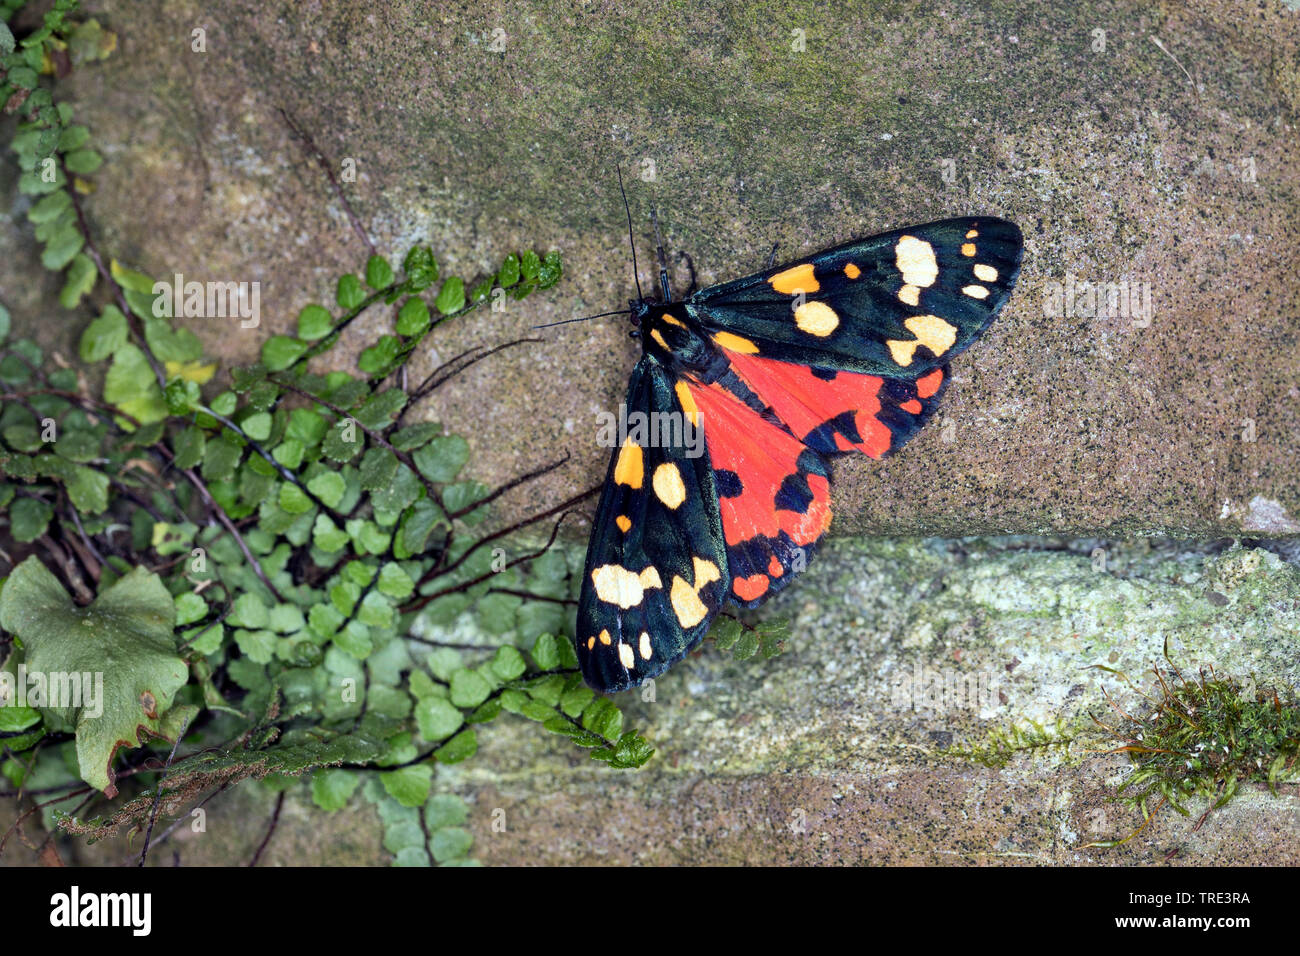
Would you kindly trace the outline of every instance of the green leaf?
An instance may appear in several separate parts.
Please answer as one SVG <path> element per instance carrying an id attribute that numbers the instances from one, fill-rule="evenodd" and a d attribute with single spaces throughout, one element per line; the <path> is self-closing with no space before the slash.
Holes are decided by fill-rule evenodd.
<path id="1" fill-rule="evenodd" d="M 446 435 L 435 438 L 428 444 L 413 453 L 412 459 L 421 473 L 430 481 L 443 483 L 452 481 L 469 459 L 469 446 L 467 441 L 459 435 Z"/>
<path id="2" fill-rule="evenodd" d="M 60 191 L 51 193 L 35 203 L 29 210 L 27 216 L 28 220 L 34 224 L 41 224 L 53 221 L 71 207 L 71 200 L 67 191 Z"/>
<path id="3" fill-rule="evenodd" d="M 527 665 L 521 653 L 512 646 L 507 645 L 499 648 L 492 660 L 490 666 L 497 677 L 503 681 L 513 680 L 521 676 L 526 670 Z"/>
<path id="4" fill-rule="evenodd" d="M 327 309 L 318 304 L 309 304 L 302 309 L 298 316 L 298 338 L 308 341 L 314 341 L 328 335 L 333 325 L 333 318 Z"/>
<path id="5" fill-rule="evenodd" d="M 274 658 L 277 640 L 276 635 L 268 630 L 259 630 L 253 631 L 241 629 L 235 629 L 234 638 L 242 656 L 258 664 L 268 664 Z"/>
<path id="6" fill-rule="evenodd" d="M 415 706 L 415 716 L 421 737 L 430 742 L 441 741 L 457 731 L 463 722 L 463 714 L 445 698 L 437 697 L 423 697 Z"/>
<path id="7" fill-rule="evenodd" d="M 336 293 L 336 302 L 344 309 L 350 311 L 358 307 L 365 300 L 366 296 L 363 286 L 357 276 L 349 273 L 340 277 L 337 284 Z"/>
<path id="8" fill-rule="evenodd" d="M 531 652 L 538 669 L 544 671 L 558 669 L 561 665 L 561 657 L 558 638 L 548 633 L 539 636 L 536 641 Z"/>
<path id="9" fill-rule="evenodd" d="M 431 787 L 433 768 L 426 763 L 400 768 L 380 774 L 380 778 L 387 793 L 405 807 L 420 807 L 427 801 Z"/>
<path id="10" fill-rule="evenodd" d="M 612 701 L 604 697 L 595 699 L 582 715 L 582 723 L 583 727 L 609 740 L 616 740 L 621 732 L 623 720 L 623 715 Z"/>
<path id="11" fill-rule="evenodd" d="M 435 259 L 430 249 L 422 246 L 414 246 L 407 254 L 403 262 L 403 270 L 406 274 L 409 287 L 411 291 L 417 292 L 429 287 L 438 277 L 438 267 Z"/>
<path id="12" fill-rule="evenodd" d="M 281 371 L 292 365 L 308 348 L 308 344 L 301 340 L 282 335 L 276 335 L 269 338 L 263 343 L 261 355 L 262 362 L 270 372 Z"/>
<path id="13" fill-rule="evenodd" d="M 431 832 L 446 827 L 458 826 L 467 820 L 469 811 L 464 801 L 459 797 L 452 794 L 434 794 L 425 806 L 424 815 L 426 825 Z"/>
<path id="14" fill-rule="evenodd" d="M 22 496 L 14 502 L 10 510 L 10 531 L 15 541 L 25 544 L 33 541 L 44 534 L 53 515 L 53 508 L 42 500 Z M 5 591 L 13 589 L 7 585 Z"/>
<path id="15" fill-rule="evenodd" d="M 525 251 L 522 255 L 520 261 L 520 273 L 523 279 L 530 281 L 536 280 L 539 274 L 541 267 L 541 262 L 536 252 L 530 249 Z"/>
<path id="16" fill-rule="evenodd" d="M 414 583 L 409 575 L 399 564 L 389 563 L 382 568 L 376 586 L 379 592 L 396 600 L 402 600 L 414 593 Z"/>
<path id="17" fill-rule="evenodd" d="M 449 315 L 463 308 L 465 304 L 465 293 L 463 280 L 456 275 L 446 280 L 439 292 L 435 302 L 436 308 L 444 315 Z"/>
<path id="18" fill-rule="evenodd" d="M 106 377 L 104 389 L 104 399 L 145 425 L 165 419 L 169 411 L 153 372 L 143 351 L 133 344 L 127 343 L 114 350 L 112 363 Z"/>
<path id="19" fill-rule="evenodd" d="M 311 499 L 296 485 L 287 481 L 281 484 L 277 500 L 280 508 L 290 515 L 301 515 L 310 511 L 313 506 Z"/>
<path id="20" fill-rule="evenodd" d="M 114 258 L 110 263 L 110 273 L 114 280 L 126 291 L 133 291 L 148 294 L 152 294 L 155 281 L 143 273 L 123 266 Z"/>
<path id="21" fill-rule="evenodd" d="M 360 783 L 360 775 L 353 771 L 338 769 L 323 769 L 315 772 L 311 780 L 312 799 L 317 806 L 326 811 L 335 811 L 343 808 Z"/>
<path id="22" fill-rule="evenodd" d="M 520 260 L 514 253 L 507 255 L 497 276 L 497 282 L 503 288 L 509 288 L 515 285 L 520 279 Z"/>
<path id="23" fill-rule="evenodd" d="M 464 857 L 469 851 L 473 843 L 473 838 L 469 831 L 456 827 L 441 828 L 433 833 L 429 842 L 429 847 L 435 861 L 440 864 Z"/>
<path id="24" fill-rule="evenodd" d="M 112 762 L 120 745 L 135 746 L 142 730 L 166 737 L 170 728 L 163 723 L 177 691 L 188 681 L 187 663 L 176 654 L 174 634 L 175 610 L 173 600 L 157 575 L 136 567 L 100 594 L 90 606 L 81 609 L 72 602 L 57 579 L 33 556 L 14 569 L 0 595 L 0 626 L 18 635 L 26 650 L 25 663 L 31 673 L 90 673 L 102 676 L 102 696 L 46 708 L 75 728 L 78 763 L 82 779 L 111 797 L 116 795 Z"/>
<path id="25" fill-rule="evenodd" d="M 434 755 L 439 762 L 446 764 L 452 764 L 460 762 L 474 755 L 477 749 L 477 738 L 475 732 L 472 728 L 468 728 L 452 737 L 449 741 L 436 751 Z"/>
<path id="26" fill-rule="evenodd" d="M 326 507 L 335 508 L 343 498 L 346 491 L 346 483 L 343 477 L 336 472 L 322 472 L 306 482 L 308 490 L 319 499 Z"/>
<path id="27" fill-rule="evenodd" d="M 101 316 L 90 323 L 82 334 L 79 345 L 79 355 L 84 362 L 96 362 L 109 357 L 128 341 L 128 326 L 125 316 L 116 306 L 110 304 L 105 307 Z"/>
<path id="28" fill-rule="evenodd" d="M 369 375 L 380 375 L 386 373 L 393 365 L 402 346 L 402 340 L 396 336 L 386 336 L 381 337 L 376 344 L 363 350 L 358 360 L 358 366 L 361 370 Z"/>
<path id="29" fill-rule="evenodd" d="M 453 673 L 450 684 L 450 701 L 457 707 L 475 707 L 483 702 L 491 692 L 491 686 L 485 678 L 475 671 L 467 669 L 463 669 Z"/>
<path id="30" fill-rule="evenodd" d="M 622 734 L 614 747 L 605 747 L 593 751 L 591 755 L 593 759 L 605 761 L 614 769 L 634 769 L 643 766 L 654 753 L 654 749 L 633 730 Z"/>
<path id="31" fill-rule="evenodd" d="M 58 152 L 68 152 L 78 149 L 83 146 L 89 137 L 89 128 L 83 125 L 70 125 L 61 130 L 57 144 Z"/>
<path id="32" fill-rule="evenodd" d="M 60 270 L 65 266 L 80 252 L 84 245 L 84 236 L 74 227 L 70 226 L 50 238 L 41 256 L 42 264 L 48 269 L 54 271 Z"/>
<path id="33" fill-rule="evenodd" d="M 178 627 L 194 623 L 204 618 L 208 612 L 208 606 L 202 596 L 191 591 L 187 591 L 174 597 L 174 603 L 176 611 L 176 623 Z"/>
<path id="34" fill-rule="evenodd" d="M 552 250 L 543 258 L 537 280 L 539 289 L 547 289 L 557 284 L 562 276 L 562 262 L 560 252 Z"/>
<path id="35" fill-rule="evenodd" d="M 399 310 L 396 323 L 396 330 L 400 335 L 409 336 L 420 335 L 430 327 L 430 314 L 426 303 L 418 297 L 412 297 L 407 299 Z"/>
<path id="36" fill-rule="evenodd" d="M 390 443 L 399 451 L 411 451 L 425 444 L 434 437 L 441 433 L 442 427 L 439 423 L 421 423 L 400 429 L 392 434 L 389 438 Z"/>
<path id="37" fill-rule="evenodd" d="M 97 271 L 91 259 L 83 253 L 78 253 L 70 263 L 64 285 L 60 292 L 59 301 L 64 308 L 71 309 L 77 307 L 83 297 L 93 289 L 97 278 Z"/>
<path id="38" fill-rule="evenodd" d="M 93 149 L 83 148 L 68 152 L 64 158 L 67 169 L 72 173 L 83 176 L 92 174 L 103 164 L 103 157 Z"/>
<path id="39" fill-rule="evenodd" d="M 65 483 L 69 498 L 78 511 L 87 514 L 98 514 L 107 509 L 108 501 L 109 477 L 99 470 L 82 465 L 78 465 L 69 479 Z"/>
<path id="40" fill-rule="evenodd" d="M 313 544 L 321 550 L 331 554 L 340 550 L 348 543 L 350 539 L 346 532 L 339 528 L 328 515 L 321 513 L 316 516 L 313 528 Z"/>
<path id="41" fill-rule="evenodd" d="M 273 422 L 271 414 L 264 412 L 256 412 L 243 420 L 240 424 L 241 429 L 252 440 L 261 442 L 269 439 Z"/>
<path id="42" fill-rule="evenodd" d="M 366 284 L 376 290 L 384 289 L 394 282 L 394 274 L 391 266 L 386 259 L 378 255 L 372 255 L 368 260 L 366 266 Z"/>

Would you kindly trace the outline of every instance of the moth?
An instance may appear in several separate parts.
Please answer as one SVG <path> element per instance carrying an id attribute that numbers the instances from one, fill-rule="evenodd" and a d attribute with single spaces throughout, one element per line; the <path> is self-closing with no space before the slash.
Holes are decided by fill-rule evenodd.
<path id="1" fill-rule="evenodd" d="M 1011 295 L 1021 264 L 1022 235 L 1013 222 L 980 216 L 948 219 L 871 236 L 673 300 L 661 256 L 662 302 L 633 301 L 630 316 L 643 351 L 631 375 L 619 424 L 628 423 L 611 457 L 590 540 L 577 616 L 576 646 L 584 679 L 596 692 L 615 693 L 658 676 L 696 647 L 723 606 L 754 608 L 784 588 L 805 564 L 831 522 L 831 460 L 852 452 L 880 458 L 898 449 L 932 416 L 948 377 L 948 363 L 986 329 Z"/>

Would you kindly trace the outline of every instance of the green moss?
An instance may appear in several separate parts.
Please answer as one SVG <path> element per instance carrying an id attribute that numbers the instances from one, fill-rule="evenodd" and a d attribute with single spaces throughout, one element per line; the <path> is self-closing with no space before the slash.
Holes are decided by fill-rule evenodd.
<path id="1" fill-rule="evenodd" d="M 1105 752 L 1127 754 L 1135 769 L 1117 788 L 1116 799 L 1139 807 L 1146 821 L 1167 804 L 1184 817 L 1190 814 L 1187 804 L 1195 798 L 1210 803 L 1196 824 L 1198 828 L 1212 812 L 1228 803 L 1244 784 L 1263 785 L 1275 794 L 1279 783 L 1294 781 L 1300 771 L 1300 708 L 1292 692 L 1256 686 L 1253 682 L 1216 674 L 1212 667 L 1203 668 L 1194 675 L 1186 675 L 1166 654 L 1168 669 L 1152 668 L 1160 691 L 1156 696 L 1143 695 L 1147 704 L 1140 714 L 1131 714 L 1116 706 L 1117 721 L 1096 723 L 1109 735 L 1122 742 Z M 1096 846 L 1118 846 L 1129 841 L 1144 825 L 1124 839 L 1100 842 Z"/>

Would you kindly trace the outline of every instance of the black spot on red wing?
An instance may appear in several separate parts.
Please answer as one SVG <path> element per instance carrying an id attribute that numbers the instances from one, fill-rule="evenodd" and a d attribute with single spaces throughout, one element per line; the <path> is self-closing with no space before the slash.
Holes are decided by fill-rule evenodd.
<path id="1" fill-rule="evenodd" d="M 817 378 L 827 381 L 834 381 L 838 374 L 838 371 L 831 369 L 824 369 L 816 367 L 811 367 L 810 370 L 812 375 Z"/>
<path id="2" fill-rule="evenodd" d="M 806 513 L 813 497 L 806 473 L 800 472 L 788 476 L 784 479 L 776 494 L 774 502 L 776 509 L 790 511 L 801 514 Z"/>
<path id="3" fill-rule="evenodd" d="M 885 379 L 881 389 L 881 404 L 899 404 L 916 397 L 914 384 L 911 380 L 901 379 Z"/>
<path id="4" fill-rule="evenodd" d="M 743 493 L 743 484 L 736 472 L 726 469 L 716 469 L 714 473 L 716 489 L 720 498 L 726 499 L 740 497 Z"/>
<path id="5" fill-rule="evenodd" d="M 796 466 L 802 471 L 813 474 L 829 477 L 829 470 L 823 458 L 814 451 L 806 449 L 801 452 L 796 461 Z"/>

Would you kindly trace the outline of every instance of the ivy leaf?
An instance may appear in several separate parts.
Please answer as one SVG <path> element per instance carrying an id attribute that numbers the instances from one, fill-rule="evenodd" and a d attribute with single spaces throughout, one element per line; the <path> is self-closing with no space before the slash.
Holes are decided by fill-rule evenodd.
<path id="1" fill-rule="evenodd" d="M 83 779 L 112 798 L 117 794 L 112 763 L 119 746 L 137 747 L 141 733 L 168 737 L 167 714 L 176 693 L 187 681 L 188 667 L 176 652 L 174 635 L 175 609 L 172 598 L 157 575 L 136 567 L 99 595 L 89 607 L 77 608 L 53 574 L 36 557 L 29 557 L 13 571 L 0 595 L 0 626 L 18 635 L 24 643 L 28 672 L 51 674 L 92 674 L 94 693 L 44 709 L 75 727 L 79 770 Z"/>

